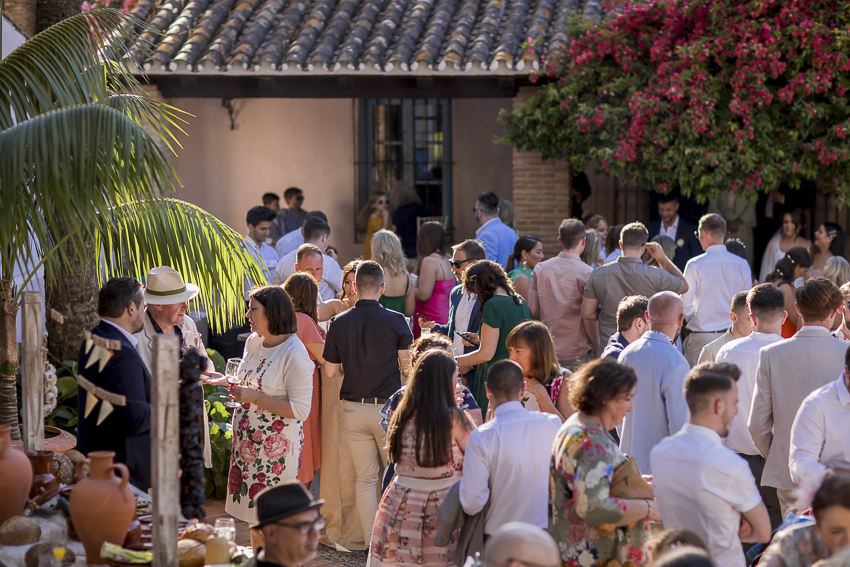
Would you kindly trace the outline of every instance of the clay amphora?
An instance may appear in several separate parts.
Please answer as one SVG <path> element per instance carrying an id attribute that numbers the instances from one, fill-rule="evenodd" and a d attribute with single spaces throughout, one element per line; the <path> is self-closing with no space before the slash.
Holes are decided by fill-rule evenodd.
<path id="1" fill-rule="evenodd" d="M 119 546 L 123 543 L 136 510 L 136 501 L 129 484 L 129 472 L 126 466 L 120 463 L 112 463 L 116 453 L 110 451 L 95 451 L 88 454 L 88 458 L 77 464 L 77 477 L 83 474 L 82 464 L 86 463 L 90 465 L 91 471 L 89 476 L 77 482 L 71 494 L 69 504 L 70 514 L 76 531 L 86 551 L 86 558 L 89 563 L 105 563 L 100 554 L 101 545 L 106 541 Z M 112 471 L 118 471 L 121 477 L 117 478 Z"/>
<path id="2" fill-rule="evenodd" d="M 42 505 L 58 493 L 60 487 L 58 482 L 52 471 L 53 455 L 53 451 L 30 451 L 26 453 L 32 465 L 34 474 L 29 496 L 37 505 Z"/>
<path id="3" fill-rule="evenodd" d="M 33 471 L 31 463 L 23 452 L 12 449 L 10 430 L 10 426 L 3 424 L 0 428 L 0 525 L 11 517 L 23 514 L 33 477 Z"/>

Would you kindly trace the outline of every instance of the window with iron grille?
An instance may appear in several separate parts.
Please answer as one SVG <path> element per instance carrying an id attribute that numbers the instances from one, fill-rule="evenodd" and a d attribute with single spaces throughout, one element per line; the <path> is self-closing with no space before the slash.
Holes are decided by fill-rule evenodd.
<path id="1" fill-rule="evenodd" d="M 358 211 L 368 202 L 369 196 L 373 191 L 390 191 L 393 183 L 398 180 L 405 181 L 416 190 L 430 216 L 448 216 L 447 230 L 451 225 L 452 210 L 451 113 L 450 99 L 365 99 L 361 107 L 361 142 L 359 168 Z"/>

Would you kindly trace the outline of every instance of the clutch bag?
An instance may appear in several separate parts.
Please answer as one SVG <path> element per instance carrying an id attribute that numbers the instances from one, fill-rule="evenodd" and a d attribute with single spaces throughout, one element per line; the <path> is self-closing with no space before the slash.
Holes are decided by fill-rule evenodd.
<path id="1" fill-rule="evenodd" d="M 626 499 L 654 499 L 654 495 L 652 487 L 646 480 L 642 478 L 634 457 L 631 457 L 615 469 L 609 493 L 611 497 Z"/>

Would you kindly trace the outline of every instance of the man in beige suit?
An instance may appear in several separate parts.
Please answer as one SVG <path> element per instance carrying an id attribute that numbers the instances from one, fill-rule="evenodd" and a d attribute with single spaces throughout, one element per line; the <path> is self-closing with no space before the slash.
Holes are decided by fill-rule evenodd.
<path id="1" fill-rule="evenodd" d="M 134 335 L 138 340 L 136 349 L 149 372 L 153 373 L 152 357 L 153 337 L 158 334 L 175 334 L 180 336 L 181 357 L 189 348 L 194 347 L 200 351 L 201 355 L 206 356 L 205 346 L 193 320 L 186 315 L 188 308 L 188 301 L 198 295 L 200 289 L 196 285 L 184 282 L 180 273 L 168 266 L 161 266 L 150 270 L 146 276 L 146 283 L 144 295 L 147 306 L 145 310 L 143 329 Z M 204 410 L 204 459 L 207 469 L 212 467 L 208 417 Z M 208 372 L 214 372 L 214 366 L 208 358 Z"/>
<path id="2" fill-rule="evenodd" d="M 842 297 L 837 286 L 826 278 L 812 278 L 796 289 L 796 309 L 803 321 L 802 327 L 793 337 L 764 346 L 760 351 L 756 387 L 748 424 L 748 428 L 756 446 L 766 461 L 762 478 L 762 485 L 776 487 L 783 518 L 795 501 L 792 492 L 797 486 L 791 479 L 789 468 L 790 438 L 791 428 L 798 409 L 805 398 L 813 391 L 837 379 L 844 369 L 844 359 L 848 345 L 829 334 L 837 310 L 842 306 Z"/>

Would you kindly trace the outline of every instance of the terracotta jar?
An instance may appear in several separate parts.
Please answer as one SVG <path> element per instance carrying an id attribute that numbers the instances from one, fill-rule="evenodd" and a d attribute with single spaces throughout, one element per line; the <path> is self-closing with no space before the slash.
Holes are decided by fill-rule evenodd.
<path id="1" fill-rule="evenodd" d="M 32 465 L 24 453 L 13 449 L 11 443 L 10 426 L 3 424 L 0 428 L 0 525 L 11 517 L 23 514 L 33 477 Z"/>
<path id="2" fill-rule="evenodd" d="M 42 505 L 59 492 L 60 487 L 58 482 L 52 471 L 53 455 L 53 451 L 30 451 L 26 453 L 32 465 L 34 474 L 32 484 L 29 493 L 29 498 L 34 501 L 37 505 Z"/>
<path id="3" fill-rule="evenodd" d="M 126 466 L 120 463 L 112 463 L 116 453 L 110 451 L 95 451 L 88 454 L 88 458 L 77 464 L 77 477 L 83 474 L 83 464 L 89 464 L 91 469 L 90 475 L 77 482 L 71 494 L 69 503 L 70 513 L 75 529 L 86 551 L 86 558 L 89 563 L 105 563 L 100 554 L 101 545 L 106 541 L 119 546 L 123 544 L 136 509 L 136 501 L 129 484 L 129 472 Z M 120 479 L 114 475 L 114 470 L 120 474 Z"/>

